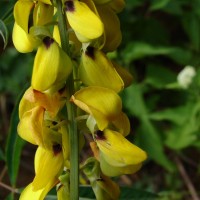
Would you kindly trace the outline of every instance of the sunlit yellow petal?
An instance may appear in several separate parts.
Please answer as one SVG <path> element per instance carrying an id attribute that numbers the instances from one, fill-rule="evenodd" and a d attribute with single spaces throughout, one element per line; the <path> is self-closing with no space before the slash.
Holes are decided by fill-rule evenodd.
<path id="1" fill-rule="evenodd" d="M 72 69 L 72 64 L 71 60 L 68 55 L 64 52 L 54 40 L 48 37 L 45 37 L 43 41 L 42 45 L 39 47 L 35 58 L 33 71 L 32 78 L 32 85 L 33 89 L 35 89 L 39 91 L 44 92 L 51 89 L 52 88 L 56 88 L 57 90 L 61 89 L 64 85 L 69 74 L 71 73 Z"/>
<path id="2" fill-rule="evenodd" d="M 55 184 L 56 181 L 54 180 L 50 181 L 49 181 L 47 185 L 43 188 L 42 188 L 39 190 L 35 191 L 34 192 L 32 183 L 29 184 L 22 192 L 20 196 L 19 200 L 43 200 L 47 194 Z"/>
<path id="3" fill-rule="evenodd" d="M 89 9 L 89 7 L 84 3 L 77 0 L 71 1 L 73 0 L 70 0 L 65 2 L 66 8 L 66 12 L 68 20 L 70 25 L 74 30 L 77 34 L 82 36 L 82 41 L 80 42 L 86 42 L 92 39 L 94 39 L 100 37 L 103 33 L 103 24 L 97 15 Z"/>
<path id="4" fill-rule="evenodd" d="M 102 132 L 103 131 L 97 131 L 96 140 L 98 148 L 99 147 L 101 154 L 108 163 L 112 165 L 117 167 L 121 167 L 129 165 L 135 165 L 139 164 L 144 161 L 147 157 L 146 153 L 141 149 L 130 142 L 121 134 L 115 131 L 114 131 L 107 129 Z"/>
<path id="5" fill-rule="evenodd" d="M 63 157 L 61 145 L 57 144 L 56 144 L 52 146 L 52 150 L 47 150 L 41 147 L 38 147 L 35 157 L 35 172 L 36 174 L 34 179 L 32 183 L 33 189 L 33 191 L 36 191 L 45 187 L 50 182 L 53 180 L 55 180 L 60 174 L 63 168 Z"/>
<path id="6" fill-rule="evenodd" d="M 123 89 L 124 85 L 123 81 L 113 66 L 111 61 L 108 59 L 104 53 L 92 47 L 87 47 L 85 54 L 84 51 L 81 58 L 80 73 L 80 78 L 83 83 L 90 86 L 99 86 L 108 88 L 112 89 L 117 92 L 118 92 Z"/>
<path id="7" fill-rule="evenodd" d="M 19 52 L 24 53 L 32 52 L 40 43 L 40 40 L 28 34 L 16 23 L 14 23 L 13 31 L 12 33 L 12 37 L 13 43 L 15 47 Z"/>
<path id="8" fill-rule="evenodd" d="M 14 7 L 14 16 L 16 23 L 26 32 L 24 33 L 28 33 L 29 20 L 29 16 L 31 12 L 31 11 L 34 7 L 34 2 L 31 0 L 20 0 L 18 1 L 17 1 Z"/>
<path id="9" fill-rule="evenodd" d="M 101 87 L 91 86 L 80 90 L 72 96 L 71 101 L 73 101 L 78 107 L 92 115 L 95 119 L 100 130 L 103 130 L 108 125 L 109 121 L 113 121 L 121 112 L 122 107 L 122 103 L 120 98 L 113 90 Z"/>

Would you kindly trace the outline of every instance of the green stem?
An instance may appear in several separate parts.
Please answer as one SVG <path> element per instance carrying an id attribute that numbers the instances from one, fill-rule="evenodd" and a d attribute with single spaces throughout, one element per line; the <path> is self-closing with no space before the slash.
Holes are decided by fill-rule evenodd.
<path id="1" fill-rule="evenodd" d="M 74 104 L 70 103 L 69 99 L 68 98 L 67 105 L 68 119 L 70 123 L 69 124 L 68 128 L 70 140 L 70 199 L 73 200 L 78 200 L 79 198 L 79 141 L 75 116 L 75 108 Z M 62 49 L 69 55 L 70 55 L 69 46 L 69 42 L 67 28 L 66 17 L 65 12 L 63 12 L 62 0 L 56 0 L 57 4 L 58 14 L 58 23 L 61 41 Z M 73 73 L 72 72 L 67 81 L 67 88 L 69 95 L 69 97 L 75 93 L 73 77 Z"/>

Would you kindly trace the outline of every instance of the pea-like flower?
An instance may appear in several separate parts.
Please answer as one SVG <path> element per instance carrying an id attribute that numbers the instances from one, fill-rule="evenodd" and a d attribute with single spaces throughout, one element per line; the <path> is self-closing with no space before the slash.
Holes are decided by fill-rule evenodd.
<path id="1" fill-rule="evenodd" d="M 33 88 L 34 89 L 43 92 L 49 92 L 51 93 L 57 91 L 63 87 L 64 86 L 67 79 L 72 70 L 72 62 L 68 55 L 65 53 L 53 39 L 49 37 L 44 37 L 43 42 L 39 48 L 35 57 L 33 71 L 32 76 L 32 80 L 31 84 Z"/>

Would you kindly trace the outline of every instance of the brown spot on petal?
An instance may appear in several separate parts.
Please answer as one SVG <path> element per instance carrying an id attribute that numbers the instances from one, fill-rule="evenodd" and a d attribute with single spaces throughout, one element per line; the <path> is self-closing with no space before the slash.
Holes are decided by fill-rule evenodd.
<path id="1" fill-rule="evenodd" d="M 95 52 L 95 48 L 91 46 L 88 46 L 85 52 L 85 54 L 94 60 L 95 57 L 94 52 Z"/>
<path id="2" fill-rule="evenodd" d="M 66 11 L 73 12 L 75 10 L 74 3 L 73 1 L 67 1 L 65 2 L 66 10 Z"/>
<path id="3" fill-rule="evenodd" d="M 54 144 L 53 147 L 53 151 L 55 156 L 61 152 L 62 150 L 62 148 L 60 144 Z"/>
<path id="4" fill-rule="evenodd" d="M 43 40 L 43 42 L 47 49 L 49 48 L 54 41 L 54 39 L 49 37 L 45 37 Z"/>
<path id="5" fill-rule="evenodd" d="M 104 132 L 100 130 L 99 130 L 95 132 L 95 136 L 96 140 L 105 140 L 106 139 L 104 135 Z"/>

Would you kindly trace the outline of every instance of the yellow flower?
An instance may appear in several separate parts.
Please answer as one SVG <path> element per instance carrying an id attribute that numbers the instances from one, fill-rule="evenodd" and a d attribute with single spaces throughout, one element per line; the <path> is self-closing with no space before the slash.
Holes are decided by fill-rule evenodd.
<path id="1" fill-rule="evenodd" d="M 135 172 L 140 169 L 142 163 L 147 157 L 146 153 L 141 149 L 130 142 L 121 134 L 115 131 L 108 129 L 103 130 L 105 131 L 97 131 L 95 135 L 96 143 L 99 149 L 99 158 L 101 169 L 104 174 L 108 176 L 116 176 L 124 174 L 131 174 Z"/>
<path id="2" fill-rule="evenodd" d="M 36 1 L 30 0 L 18 0 L 15 5 L 14 8 L 14 15 L 15 21 L 13 29 L 13 42 L 15 47 L 19 52 L 24 53 L 30 52 L 34 49 L 41 43 L 41 39 L 31 34 L 29 29 L 34 26 L 41 26 L 46 24 L 50 22 L 52 19 L 54 8 L 51 4 L 50 0 L 38 1 L 36 4 Z M 47 3 L 49 4 L 44 4 Z M 33 12 L 33 17 L 32 15 Z"/>
<path id="3" fill-rule="evenodd" d="M 23 191 L 20 197 L 20 200 L 34 199 L 35 200 L 43 200 L 46 195 L 50 190 L 53 186 L 54 186 L 59 182 L 58 177 L 62 171 L 63 169 L 63 160 L 62 149 L 60 145 L 58 144 L 54 144 L 51 150 L 48 150 L 41 147 L 38 147 L 35 157 L 35 177 L 32 183 L 27 186 Z"/>
<path id="4" fill-rule="evenodd" d="M 71 101 L 83 110 L 93 116 L 96 121 L 97 125 L 100 130 L 103 130 L 108 126 L 109 122 L 115 121 L 121 113 L 122 107 L 122 103 L 120 97 L 113 90 L 106 88 L 94 86 L 89 86 L 91 87 L 84 88 L 75 93 L 71 98 Z"/>
<path id="5" fill-rule="evenodd" d="M 64 86 L 67 79 L 72 70 L 72 63 L 70 58 L 69 57 L 59 46 L 53 39 L 49 37 L 45 37 L 42 44 L 38 49 L 34 62 L 34 63 L 31 86 L 32 84 L 33 89 L 43 92 L 49 92 L 51 93 L 59 90 L 60 89 Z"/>
<path id="6" fill-rule="evenodd" d="M 88 42 L 101 36 L 103 33 L 104 27 L 103 29 L 103 24 L 98 16 L 83 2 L 76 0 L 67 0 L 65 3 L 66 9 L 66 13 L 68 21 L 70 25 L 75 32 L 75 33 L 80 41 L 83 42 Z"/>
<path id="7" fill-rule="evenodd" d="M 45 124 L 45 118 L 52 121 L 53 121 L 57 114 L 60 109 L 64 106 L 65 100 L 63 97 L 65 96 L 65 92 L 60 92 L 52 95 L 46 94 L 36 91 L 31 88 L 29 88 L 25 93 L 20 102 L 19 109 L 19 115 L 20 121 L 18 125 L 18 132 L 21 137 L 27 141 L 31 143 L 36 145 L 40 145 L 47 148 L 52 145 L 52 142 L 57 142 L 61 143 L 61 133 L 64 131 L 56 131 L 51 128 L 52 126 L 50 121 L 48 125 Z"/>
<path id="8" fill-rule="evenodd" d="M 106 56 L 104 53 L 94 48 L 89 46 L 90 47 L 87 47 L 86 51 L 82 53 L 80 68 L 79 67 L 80 78 L 83 83 L 90 86 L 99 86 L 108 88 L 112 89 L 117 92 L 121 91 L 124 87 L 124 85 L 123 81 L 117 72 L 112 63 Z"/>

